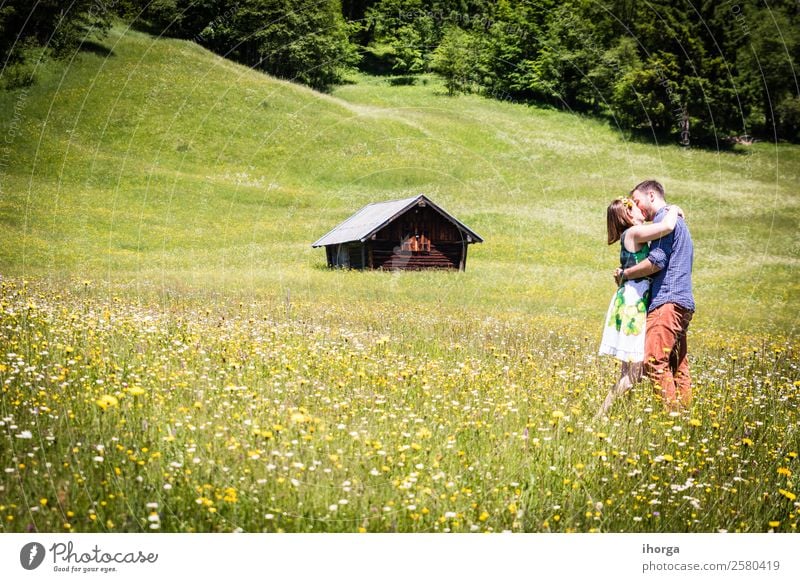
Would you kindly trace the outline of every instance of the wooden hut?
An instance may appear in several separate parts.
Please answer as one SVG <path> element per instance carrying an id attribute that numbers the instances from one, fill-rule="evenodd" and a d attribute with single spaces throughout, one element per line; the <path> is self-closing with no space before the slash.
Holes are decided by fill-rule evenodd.
<path id="1" fill-rule="evenodd" d="M 328 266 L 361 269 L 412 270 L 433 269 L 465 269 L 468 244 L 484 241 L 477 234 L 431 201 L 424 194 L 412 198 L 369 204 L 312 244 L 314 248 L 325 247 Z"/>

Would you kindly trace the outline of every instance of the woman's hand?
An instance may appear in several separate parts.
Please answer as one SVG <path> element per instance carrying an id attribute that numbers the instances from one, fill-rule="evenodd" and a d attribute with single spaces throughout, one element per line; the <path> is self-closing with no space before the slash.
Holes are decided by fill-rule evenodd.
<path id="1" fill-rule="evenodd" d="M 677 205 L 670 205 L 670 210 L 675 210 L 679 216 L 685 219 L 685 214 L 681 207 Z"/>

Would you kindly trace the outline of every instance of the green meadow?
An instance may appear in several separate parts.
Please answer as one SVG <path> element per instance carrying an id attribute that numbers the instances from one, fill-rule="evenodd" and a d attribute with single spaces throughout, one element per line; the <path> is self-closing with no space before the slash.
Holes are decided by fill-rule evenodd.
<path id="1" fill-rule="evenodd" d="M 472 96 L 449 98 L 434 77 L 419 79 L 414 86 L 392 86 L 389 78 L 356 76 L 328 96 L 270 78 L 212 55 L 191 43 L 115 29 L 105 43 L 111 54 L 80 53 L 65 65 L 49 63 L 26 94 L 2 94 L 2 133 L 8 137 L 12 123 L 17 131 L 4 146 L 8 159 L 3 170 L 2 222 L 5 234 L 0 257 L 6 275 L 97 278 L 108 282 L 153 281 L 168 287 L 235 290 L 257 295 L 286 294 L 307 302 L 353 300 L 389 305 L 441 301 L 487 311 L 554 312 L 595 322 L 605 310 L 618 249 L 604 245 L 604 211 L 608 203 L 648 176 L 664 182 L 670 200 L 684 206 L 697 247 L 695 281 L 699 303 L 698 324 L 780 328 L 793 325 L 797 296 L 799 148 L 766 143 L 726 153 L 635 143 L 609 125 L 593 119 Z M 470 246 L 467 271 L 459 276 L 328 273 L 323 252 L 310 244 L 368 202 L 424 193 L 484 237 L 485 244 Z"/>
<path id="2" fill-rule="evenodd" d="M 0 202 L 2 305 L 0 324 L 0 464 L 0 517 L 4 531 L 793 531 L 797 526 L 798 408 L 797 330 L 800 197 L 800 146 L 764 143 L 717 150 L 635 141 L 605 120 L 474 96 L 449 97 L 436 76 L 419 76 L 412 85 L 356 72 L 328 95 L 233 64 L 187 41 L 159 39 L 117 26 L 97 49 L 39 67 L 33 87 L 0 94 Z M 689 339 L 697 395 L 693 409 L 677 416 L 665 413 L 645 381 L 603 421 L 592 418 L 616 375 L 615 363 L 595 356 L 620 249 L 605 244 L 605 207 L 641 180 L 653 177 L 665 184 L 669 201 L 683 206 L 695 244 L 694 284 L 697 309 Z M 311 243 L 367 203 L 406 197 L 423 193 L 485 238 L 471 247 L 464 273 L 331 272 Z"/>

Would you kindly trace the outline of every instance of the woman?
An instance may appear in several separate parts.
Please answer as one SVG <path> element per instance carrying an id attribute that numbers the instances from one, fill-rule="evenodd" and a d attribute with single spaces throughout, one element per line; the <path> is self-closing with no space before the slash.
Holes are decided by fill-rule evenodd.
<path id="1" fill-rule="evenodd" d="M 620 378 L 607 396 L 597 416 L 605 415 L 616 397 L 626 392 L 641 378 L 644 355 L 645 326 L 650 290 L 650 278 L 625 281 L 616 291 L 608 310 L 599 353 L 611 355 L 622 361 Z M 665 218 L 660 223 L 646 224 L 642 213 L 630 198 L 618 198 L 607 208 L 607 229 L 609 246 L 619 240 L 621 244 L 620 261 L 623 269 L 632 266 L 646 258 L 649 252 L 648 242 L 663 237 L 674 230 L 679 216 L 683 216 L 682 210 L 676 205 L 671 205 Z"/>

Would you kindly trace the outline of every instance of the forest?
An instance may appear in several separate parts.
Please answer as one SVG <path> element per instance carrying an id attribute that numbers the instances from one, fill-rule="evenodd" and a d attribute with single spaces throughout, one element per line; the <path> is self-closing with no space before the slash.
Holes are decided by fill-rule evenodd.
<path id="1" fill-rule="evenodd" d="M 347 71 L 357 67 L 372 74 L 397 75 L 397 82 L 413 83 L 416 75 L 433 72 L 443 76 L 448 94 L 477 93 L 495 99 L 552 107 L 607 118 L 615 127 L 680 142 L 720 146 L 737 141 L 766 140 L 800 141 L 800 88 L 795 67 L 800 51 L 800 3 L 789 1 L 728 0 L 724 2 L 677 0 L 634 1 L 552 0 L 241 0 L 76 0 L 67 7 L 56 0 L 9 0 L 0 9 L 0 57 L 3 61 L 3 85 L 8 88 L 34 82 L 25 63 L 42 58 L 62 58 L 102 37 L 115 18 L 158 35 L 192 40 L 223 56 L 259 70 L 324 91 L 345 80 Z"/>

